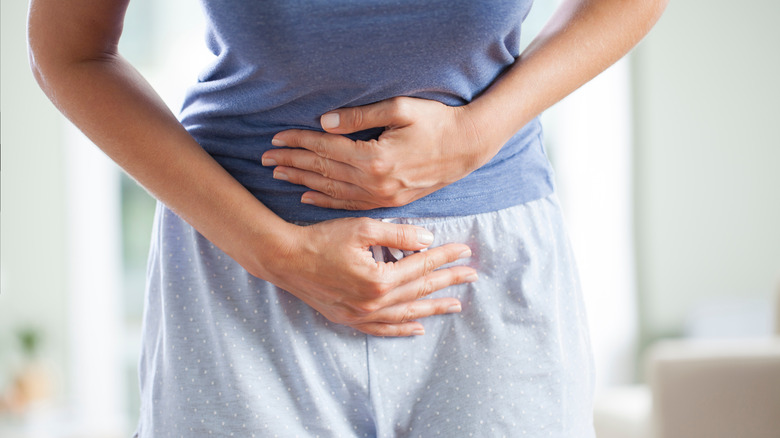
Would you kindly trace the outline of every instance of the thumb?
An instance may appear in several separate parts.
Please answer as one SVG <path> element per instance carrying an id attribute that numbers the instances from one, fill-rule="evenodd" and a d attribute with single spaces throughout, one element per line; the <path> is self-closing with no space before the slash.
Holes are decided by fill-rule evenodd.
<path id="1" fill-rule="evenodd" d="M 336 134 L 347 134 L 373 128 L 387 127 L 411 123 L 410 105 L 412 98 L 398 97 L 371 104 L 357 107 L 343 108 L 326 113 L 320 118 L 321 126 L 325 131 Z"/>
<path id="2" fill-rule="evenodd" d="M 423 249 L 433 243 L 434 237 L 432 233 L 424 228 L 411 225 L 403 225 L 390 223 L 379 221 L 373 221 L 370 228 L 364 236 L 364 243 L 368 246 L 373 246 L 378 245 L 402 250 L 415 251 Z"/>

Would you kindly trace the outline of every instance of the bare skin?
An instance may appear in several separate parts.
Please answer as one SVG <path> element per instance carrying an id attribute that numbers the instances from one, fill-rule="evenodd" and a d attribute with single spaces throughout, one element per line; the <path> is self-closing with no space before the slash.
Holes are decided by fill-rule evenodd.
<path id="1" fill-rule="evenodd" d="M 349 219 L 330 221 L 307 227 L 289 224 L 268 210 L 197 144 L 140 74 L 117 53 L 117 45 L 128 0 L 32 0 L 29 15 L 29 37 L 31 65 L 39 83 L 58 108 L 110 157 L 150 192 L 255 276 L 267 280 L 297 296 L 331 320 L 373 335 L 404 336 L 424 333 L 423 325 L 418 320 L 433 315 L 460 311 L 460 302 L 455 298 L 419 299 L 446 286 L 477 280 L 475 270 L 465 266 L 437 269 L 469 253 L 469 247 L 461 244 L 444 245 L 394 263 L 377 263 L 371 258 L 370 245 L 380 245 L 418 251 L 433 242 L 430 233 L 418 227 L 390 224 L 368 219 Z"/>
<path id="2" fill-rule="evenodd" d="M 433 237 L 422 228 L 367 219 L 340 219 L 305 227 L 289 224 L 268 210 L 197 144 L 146 81 L 116 50 L 128 0 L 31 0 L 28 26 L 31 67 L 40 85 L 57 107 L 113 160 L 146 189 L 254 275 L 289 291 L 332 321 L 377 336 L 404 336 L 424 334 L 421 318 L 460 311 L 460 302 L 453 298 L 420 299 L 449 286 L 478 280 L 476 270 L 465 266 L 441 267 L 471 254 L 467 245 L 449 243 L 392 263 L 375 263 L 369 250 L 373 244 L 414 251 L 429 247 Z M 328 134 L 297 131 L 282 132 L 275 139 L 298 149 L 278 149 L 265 154 L 262 160 L 278 162 L 277 174 L 314 189 L 303 196 L 310 202 L 327 207 L 362 209 L 406 204 L 462 177 L 488 161 L 512 134 L 536 115 L 621 57 L 647 32 L 663 8 L 664 0 L 641 2 L 604 0 L 567 2 L 531 47 L 488 91 L 467 106 L 455 108 L 428 101 L 400 98 L 358 109 L 339 109 L 339 126 L 327 127 Z M 393 145 L 425 152 L 423 160 L 408 162 L 390 149 L 380 157 L 366 155 L 352 163 L 345 154 L 358 145 L 344 143 L 343 135 L 369 126 L 389 126 L 384 137 Z M 406 174 L 395 163 L 412 166 Z M 327 136 L 313 141 L 311 135 Z"/>
<path id="3" fill-rule="evenodd" d="M 660 16 L 667 0 L 630 1 L 624 0 L 566 0 L 559 8 L 543 30 L 506 73 L 473 102 L 461 107 L 450 107 L 436 102 L 405 97 L 400 97 L 361 107 L 338 109 L 322 116 L 321 124 L 326 133 L 301 130 L 287 130 L 276 135 L 273 144 L 289 148 L 268 151 L 262 155 L 263 165 L 275 166 L 274 177 L 313 189 L 303 194 L 301 201 L 323 207 L 359 210 L 405 205 L 466 176 L 489 161 L 515 132 L 543 111 L 594 77 L 627 53 L 650 29 Z M 384 131 L 376 141 L 353 141 L 341 135 L 382 126 Z"/>

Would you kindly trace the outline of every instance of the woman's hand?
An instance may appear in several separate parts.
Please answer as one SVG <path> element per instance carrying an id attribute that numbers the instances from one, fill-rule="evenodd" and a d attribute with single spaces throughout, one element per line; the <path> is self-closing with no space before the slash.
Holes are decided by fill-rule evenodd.
<path id="1" fill-rule="evenodd" d="M 466 107 L 451 107 L 435 101 L 406 97 L 397 97 L 369 105 L 335 110 L 322 116 L 321 124 L 326 133 L 306 130 L 288 130 L 277 134 L 272 141 L 275 146 L 285 146 L 290 149 L 276 149 L 268 151 L 262 157 L 262 165 L 275 166 L 274 178 L 306 186 L 312 190 L 303 194 L 301 202 L 333 209 L 364 210 L 382 207 L 395 207 L 405 205 L 464 177 L 488 161 L 496 153 L 485 149 Z M 342 135 L 379 127 L 386 128 L 377 140 L 354 141 Z"/>
<path id="2" fill-rule="evenodd" d="M 413 254 L 395 262 L 375 261 L 370 248 L 376 245 L 412 251 L 426 249 L 433 242 L 433 235 L 422 227 L 394 224 L 366 218 L 349 218 L 329 221 L 305 227 L 290 225 L 290 229 L 280 230 L 284 246 L 274 254 L 266 251 L 268 260 L 259 261 L 264 270 L 258 275 L 293 294 L 333 322 L 349 326 L 368 334 L 380 336 L 406 336 L 424 334 L 424 327 L 416 320 L 434 315 L 461 312 L 461 303 L 454 298 L 421 299 L 436 291 L 452 285 L 476 281 L 477 275 L 475 269 L 465 266 L 456 266 L 440 269 L 443 265 L 472 255 L 468 246 L 461 244 L 449 244 Z"/>
<path id="3" fill-rule="evenodd" d="M 301 228 L 286 222 L 262 204 L 195 141 L 140 74 L 116 52 L 127 2 L 92 0 L 31 0 L 29 17 L 29 44 L 33 71 L 41 86 L 59 108 L 109 156 L 155 196 L 250 272 L 291 292 L 332 320 L 374 335 L 403 336 L 423 333 L 422 325 L 415 320 L 431 315 L 458 312 L 461 304 L 455 298 L 419 299 L 447 286 L 476 280 L 475 270 L 465 266 L 437 269 L 469 253 L 466 245 L 446 245 L 407 257 L 396 263 L 375 262 L 368 251 L 369 246 L 378 245 L 414 251 L 426 248 L 432 241 L 431 235 L 418 227 L 392 224 L 366 219 L 342 219 Z"/>
<path id="4" fill-rule="evenodd" d="M 295 130 L 278 133 L 273 144 L 298 149 L 272 150 L 263 155 L 263 165 L 276 166 L 275 177 L 306 186 L 313 190 L 302 195 L 302 202 L 330 208 L 366 209 L 407 204 L 465 176 L 487 162 L 513 134 L 543 111 L 597 75 L 628 52 L 650 29 L 664 10 L 667 0 L 650 0 L 642 2 L 627 2 L 620 0 L 563 0 L 557 11 L 528 47 L 502 75 L 469 104 L 461 107 L 449 107 L 434 101 L 400 97 L 361 107 L 340 109 L 323 115 L 321 123 L 327 133 Z M 374 127 L 386 127 L 377 141 L 355 142 L 336 134 L 346 134 Z"/>

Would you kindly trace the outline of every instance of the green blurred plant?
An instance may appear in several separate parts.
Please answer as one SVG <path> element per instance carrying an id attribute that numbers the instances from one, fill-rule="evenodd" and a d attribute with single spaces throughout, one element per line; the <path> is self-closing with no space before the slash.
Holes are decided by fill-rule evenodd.
<path id="1" fill-rule="evenodd" d="M 31 359 L 36 357 L 40 348 L 42 337 L 41 331 L 39 329 L 32 327 L 25 327 L 17 330 L 16 334 L 22 350 L 26 358 Z"/>

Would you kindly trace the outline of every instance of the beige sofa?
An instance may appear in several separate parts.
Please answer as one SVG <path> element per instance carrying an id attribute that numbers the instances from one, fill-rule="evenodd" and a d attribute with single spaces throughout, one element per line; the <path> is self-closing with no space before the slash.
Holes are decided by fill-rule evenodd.
<path id="1" fill-rule="evenodd" d="M 649 379 L 652 397 L 654 436 L 658 438 L 780 438 L 780 338 L 756 340 L 688 341 L 684 340 L 664 341 L 653 346 L 649 353 Z"/>
<path id="2" fill-rule="evenodd" d="M 775 336 L 758 339 L 723 339 L 719 340 L 681 339 L 660 341 L 647 350 L 646 359 L 648 384 L 611 388 L 597 395 L 594 417 L 597 438 L 780 438 L 780 293 L 779 289 L 775 317 Z"/>

